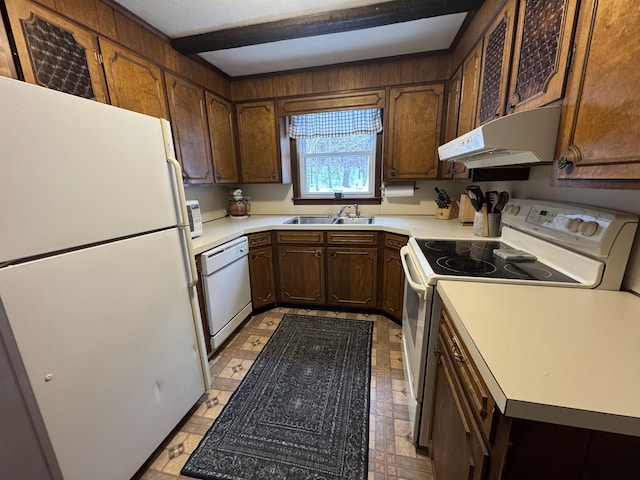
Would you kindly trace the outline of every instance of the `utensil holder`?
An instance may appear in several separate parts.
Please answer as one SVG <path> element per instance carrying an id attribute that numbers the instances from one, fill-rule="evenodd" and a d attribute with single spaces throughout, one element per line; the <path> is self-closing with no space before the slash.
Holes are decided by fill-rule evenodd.
<path id="1" fill-rule="evenodd" d="M 453 200 L 451 204 L 450 204 L 448 208 L 436 208 L 435 217 L 437 219 L 445 220 L 454 219 L 458 218 L 459 206 L 457 201 Z"/>
<path id="2" fill-rule="evenodd" d="M 473 228 L 473 233 L 475 236 L 490 237 L 497 237 L 501 235 L 501 213 L 486 213 L 488 229 L 485 230 L 485 213 L 481 211 L 476 211 L 474 215 Z"/>

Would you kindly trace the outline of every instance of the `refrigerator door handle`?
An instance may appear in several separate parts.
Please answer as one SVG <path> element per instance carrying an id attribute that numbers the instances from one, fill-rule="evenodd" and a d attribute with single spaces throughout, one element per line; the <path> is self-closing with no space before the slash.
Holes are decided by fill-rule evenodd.
<path id="1" fill-rule="evenodd" d="M 189 286 L 192 287 L 196 285 L 198 278 L 197 268 L 195 262 L 195 257 L 191 241 L 190 226 L 185 223 L 188 216 L 183 185 L 178 179 L 182 179 L 182 171 L 179 163 L 176 159 L 169 155 L 166 156 L 167 161 L 172 167 L 174 171 L 174 185 L 177 191 L 177 196 L 181 213 L 181 222 L 178 226 L 185 238 L 185 243 L 188 252 L 189 276 Z"/>

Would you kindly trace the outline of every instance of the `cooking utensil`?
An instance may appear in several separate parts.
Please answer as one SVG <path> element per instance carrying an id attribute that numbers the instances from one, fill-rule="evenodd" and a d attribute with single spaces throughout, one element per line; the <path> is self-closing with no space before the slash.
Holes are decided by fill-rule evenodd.
<path id="1" fill-rule="evenodd" d="M 496 191 L 489 191 L 485 193 L 486 204 L 487 202 L 488 213 L 496 213 L 495 208 L 496 204 L 498 203 L 499 197 L 499 193 Z"/>
<path id="2" fill-rule="evenodd" d="M 485 202 L 484 196 L 480 187 L 476 185 L 468 185 L 466 190 L 476 211 L 481 211 L 482 207 Z"/>
<path id="3" fill-rule="evenodd" d="M 499 213 L 501 213 L 502 210 L 507 203 L 509 199 L 509 194 L 505 191 L 501 191 L 498 195 L 498 200 L 494 207 L 494 212 Z"/>

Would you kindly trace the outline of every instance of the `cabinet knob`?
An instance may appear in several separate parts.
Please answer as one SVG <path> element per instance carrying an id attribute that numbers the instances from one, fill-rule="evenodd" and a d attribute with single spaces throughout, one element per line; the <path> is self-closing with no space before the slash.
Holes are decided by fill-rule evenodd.
<path id="1" fill-rule="evenodd" d="M 315 250 L 314 254 L 316 258 L 321 258 L 322 254 L 321 256 L 321 251 L 319 250 Z"/>
<path id="2" fill-rule="evenodd" d="M 565 171 L 568 175 L 572 172 L 574 167 L 574 163 L 566 157 L 565 158 L 564 156 L 559 159 L 558 164 L 558 168 Z"/>
<path id="3" fill-rule="evenodd" d="M 277 179 L 277 175 L 274 173 L 272 173 L 270 178 L 271 180 L 275 180 Z"/>
<path id="4" fill-rule="evenodd" d="M 216 180 L 222 180 L 223 178 L 221 174 L 220 176 L 220 174 L 216 172 L 215 175 Z"/>
<path id="5" fill-rule="evenodd" d="M 393 177 L 397 176 L 397 171 L 393 169 L 391 170 L 390 171 L 390 176 Z"/>

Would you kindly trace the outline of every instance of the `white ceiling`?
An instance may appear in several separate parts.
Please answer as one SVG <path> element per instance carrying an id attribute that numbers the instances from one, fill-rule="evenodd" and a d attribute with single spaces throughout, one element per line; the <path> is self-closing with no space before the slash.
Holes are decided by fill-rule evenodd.
<path id="1" fill-rule="evenodd" d="M 198 54 L 205 60 L 232 77 L 281 71 L 399 55 L 446 49 L 450 46 L 464 20 L 466 13 L 454 14 L 365 29 L 221 50 Z M 116 2 L 169 37 L 174 38 L 214 31 L 348 8 L 365 6 L 384 2 L 382 0 L 304 0 L 296 2 L 289 0 L 153 0 L 116 0 Z"/>

